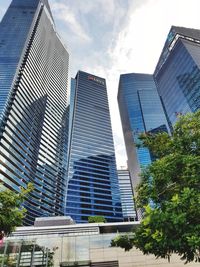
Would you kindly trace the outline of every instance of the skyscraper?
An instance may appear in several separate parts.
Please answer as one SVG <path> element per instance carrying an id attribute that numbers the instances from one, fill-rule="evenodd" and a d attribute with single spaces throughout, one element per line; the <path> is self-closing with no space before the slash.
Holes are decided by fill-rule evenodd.
<path id="1" fill-rule="evenodd" d="M 122 205 L 122 209 L 124 221 L 135 221 L 136 219 L 136 214 L 135 207 L 133 199 L 133 191 L 131 183 L 129 170 L 125 169 L 121 169 L 119 170 L 118 171 L 118 175 L 120 191 L 121 201 Z"/>
<path id="2" fill-rule="evenodd" d="M 34 191 L 24 205 L 28 211 L 26 218 L 25 224 L 29 224 L 33 223 L 35 217 L 54 215 L 62 215 L 64 211 L 64 192 L 66 184 L 65 172 L 67 160 L 66 155 L 67 151 L 68 127 L 67 89 L 68 77 L 68 54 L 59 37 L 56 32 L 50 8 L 47 0 L 13 0 L 1 22 L 0 27 L 0 180 L 3 181 L 4 186 L 13 190 L 19 191 L 21 187 L 26 187 L 28 182 L 34 183 Z"/>
<path id="3" fill-rule="evenodd" d="M 173 125 L 176 121 L 179 114 L 184 114 L 188 112 L 194 112 L 200 108 L 200 38 L 200 30 L 192 29 L 181 27 L 172 26 L 169 33 L 157 65 L 154 74 L 155 79 L 159 94 L 160 95 L 170 122 Z"/>
<path id="4" fill-rule="evenodd" d="M 68 182 L 66 206 L 66 215 L 70 215 L 76 222 L 87 222 L 89 216 L 99 215 L 105 217 L 107 221 L 122 221 L 122 214 L 116 166 L 112 132 L 107 95 L 106 83 L 105 79 L 90 74 L 85 72 L 79 71 L 75 79 L 72 80 L 70 106 L 70 119 L 69 123 L 71 128 L 69 150 L 70 152 L 69 157 Z"/>
<path id="5" fill-rule="evenodd" d="M 139 142 L 138 137 L 142 132 L 150 132 L 169 131 L 169 127 L 163 108 L 160 98 L 157 92 L 156 86 L 152 75 L 135 73 L 128 74 L 124 74 L 120 76 L 119 88 L 118 95 L 118 101 L 122 125 L 126 148 L 128 159 L 128 167 L 130 171 L 133 188 L 134 190 L 140 181 L 140 175 L 142 167 L 146 167 L 153 160 L 152 156 L 147 148 L 139 148 L 135 145 Z"/>

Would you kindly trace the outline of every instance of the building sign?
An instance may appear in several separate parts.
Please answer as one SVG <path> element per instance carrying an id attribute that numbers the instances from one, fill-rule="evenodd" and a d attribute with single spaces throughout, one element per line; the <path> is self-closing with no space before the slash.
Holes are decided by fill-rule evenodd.
<path id="1" fill-rule="evenodd" d="M 104 80 L 101 79 L 93 76 L 91 75 L 89 75 L 88 78 L 88 80 L 90 80 L 98 83 L 102 85 L 106 85 L 105 84 Z"/>

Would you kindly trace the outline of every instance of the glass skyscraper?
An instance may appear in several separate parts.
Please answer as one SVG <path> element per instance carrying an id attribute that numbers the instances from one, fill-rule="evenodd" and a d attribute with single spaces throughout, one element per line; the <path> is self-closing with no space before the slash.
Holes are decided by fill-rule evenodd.
<path id="1" fill-rule="evenodd" d="M 89 216 L 101 215 L 105 217 L 107 221 L 123 221 L 122 214 L 118 180 L 117 176 L 115 156 L 110 117 L 107 95 L 106 83 L 105 79 L 90 74 L 85 72 L 79 71 L 75 79 L 72 79 L 70 106 L 70 118 L 69 122 L 70 128 L 69 158 L 68 179 L 66 206 L 66 215 L 70 215 L 76 222 L 87 222 Z"/>
<path id="2" fill-rule="evenodd" d="M 128 168 L 130 172 L 133 189 L 137 186 L 140 181 L 141 168 L 149 165 L 153 159 L 151 154 L 147 148 L 139 148 L 135 145 L 139 142 L 138 137 L 142 132 L 159 132 L 165 131 L 169 132 L 169 127 L 160 98 L 157 92 L 156 86 L 152 75 L 148 74 L 131 73 L 129 74 L 122 74 L 120 78 L 118 94 L 118 101 L 122 125 L 126 148 L 128 159 Z"/>
<path id="3" fill-rule="evenodd" d="M 136 220 L 136 216 L 135 205 L 133 199 L 133 191 L 131 183 L 129 170 L 123 169 L 119 170 L 118 171 L 118 175 L 120 191 L 121 201 L 122 205 L 122 209 L 124 221 L 134 221 Z"/>
<path id="4" fill-rule="evenodd" d="M 45 216 L 60 215 L 64 214 L 64 199 L 66 183 L 66 177 L 68 126 L 67 90 L 68 78 L 68 54 L 59 37 L 56 32 L 50 8 L 47 0 L 13 0 L 1 22 L 0 27 L 0 179 L 5 187 L 17 191 L 22 187 L 26 188 L 28 182 L 34 183 L 34 191 L 24 205 L 28 211 L 27 214 L 25 224 L 32 224 L 35 217 Z"/>
<path id="5" fill-rule="evenodd" d="M 200 108 L 200 30 L 192 29 L 181 27 L 172 26 L 166 41 L 159 60 L 155 70 L 154 75 L 159 94 L 160 95 L 170 122 L 172 126 L 176 122 L 178 115 L 187 113 L 188 112 L 194 112 Z"/>

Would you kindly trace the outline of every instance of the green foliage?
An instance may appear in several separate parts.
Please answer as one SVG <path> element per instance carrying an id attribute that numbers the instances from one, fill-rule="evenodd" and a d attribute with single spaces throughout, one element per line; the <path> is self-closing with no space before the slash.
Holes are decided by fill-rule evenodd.
<path id="1" fill-rule="evenodd" d="M 143 147 L 148 147 L 157 159 L 147 168 L 141 174 L 142 180 L 137 189 L 138 195 L 136 201 L 138 207 L 144 208 L 145 211 L 143 220 L 131 239 L 131 245 L 143 251 L 144 254 L 153 253 L 156 257 L 169 258 L 173 252 L 177 254 L 187 263 L 193 261 L 200 262 L 200 111 L 180 117 L 174 128 L 172 136 L 170 136 L 166 133 L 150 134 L 142 134 L 140 138 Z M 119 238 L 113 241 L 115 245 L 119 245 Z M 126 247 L 131 247 L 129 240 Z"/>
<path id="2" fill-rule="evenodd" d="M 111 242 L 111 246 L 115 247 L 114 246 L 120 247 L 125 249 L 125 251 L 126 251 L 130 250 L 133 246 L 133 239 L 131 239 L 131 237 L 127 235 L 120 235 L 122 236 L 118 236 L 113 240 Z"/>
<path id="3" fill-rule="evenodd" d="M 13 191 L 8 189 L 4 190 L 1 187 L 0 196 L 0 239 L 1 239 L 5 236 L 9 235 L 11 232 L 15 230 L 15 227 L 22 225 L 22 221 L 24 217 L 26 212 L 26 208 L 21 208 L 21 206 L 25 199 L 28 193 L 29 193 L 33 190 L 33 186 L 32 184 L 28 184 L 27 189 L 22 188 L 20 193 L 17 193 Z"/>
<path id="4" fill-rule="evenodd" d="M 91 216 L 89 217 L 88 218 L 88 222 L 91 223 L 105 223 L 106 222 L 106 218 L 105 220 L 104 216 Z"/>

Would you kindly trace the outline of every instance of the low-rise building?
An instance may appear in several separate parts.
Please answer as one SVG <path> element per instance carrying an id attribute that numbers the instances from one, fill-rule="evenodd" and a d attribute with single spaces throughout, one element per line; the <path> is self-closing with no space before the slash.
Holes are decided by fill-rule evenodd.
<path id="1" fill-rule="evenodd" d="M 21 267 L 48 267 L 46 266 L 63 267 L 65 266 L 72 267 L 78 266 L 83 267 L 153 267 L 157 266 L 162 267 L 183 267 L 185 263 L 180 260 L 178 256 L 173 256 L 170 263 L 170 265 L 166 259 L 155 259 L 155 255 L 143 255 L 142 252 L 134 248 L 127 252 L 120 248 L 115 247 L 111 247 L 111 240 L 121 233 L 131 233 L 134 228 L 138 227 L 139 222 L 102 223 L 98 224 L 70 224 L 74 222 L 67 220 L 62 220 L 61 224 L 61 217 L 56 221 L 54 217 L 53 224 L 49 219 L 45 222 L 41 221 L 30 227 L 19 227 L 12 235 L 12 236 L 6 239 L 0 248 L 0 266 L 6 267 L 10 266 Z M 197 264 L 193 263 L 189 263 L 186 267 L 197 267 Z"/>

